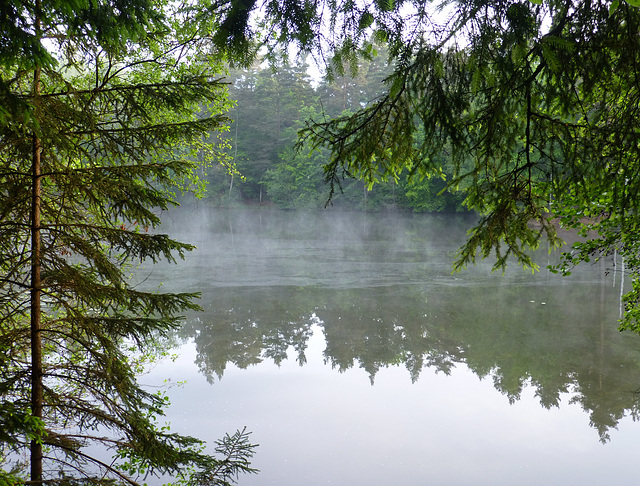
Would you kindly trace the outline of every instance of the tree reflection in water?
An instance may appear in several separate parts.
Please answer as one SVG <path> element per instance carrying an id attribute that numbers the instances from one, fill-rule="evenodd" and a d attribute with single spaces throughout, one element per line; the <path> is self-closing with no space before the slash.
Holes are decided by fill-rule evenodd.
<path id="1" fill-rule="evenodd" d="M 606 295 L 595 295 L 591 302 L 585 305 L 585 290 L 598 294 L 610 291 L 601 285 L 581 286 L 509 285 L 494 281 L 491 285 L 410 286 L 382 286 L 371 288 L 336 289 L 297 287 L 215 289 L 214 295 L 204 295 L 205 314 L 189 319 L 180 334 L 183 339 L 194 339 L 197 350 L 197 364 L 210 382 L 222 378 L 229 363 L 243 369 L 269 359 L 278 364 L 290 356 L 302 366 L 306 363 L 305 350 L 315 325 L 322 330 L 326 344 L 324 352 L 325 363 L 340 372 L 356 367 L 366 370 L 373 386 L 378 370 L 391 366 L 404 366 L 412 383 L 418 381 L 422 371 L 428 367 L 448 375 L 456 365 L 465 365 L 479 377 L 491 379 L 495 388 L 512 403 L 520 399 L 523 389 L 532 386 L 542 408 L 558 407 L 563 396 L 582 407 L 602 441 L 609 440 L 609 432 L 625 416 L 639 417 L 640 405 L 637 336 L 617 333 L 604 306 Z M 567 302 L 583 302 L 571 309 Z"/>
<path id="2" fill-rule="evenodd" d="M 379 369 L 394 366 L 406 367 L 409 380 L 416 382 L 427 367 L 448 375 L 455 366 L 464 365 L 481 379 L 491 379 L 495 388 L 512 404 L 521 398 L 524 389 L 531 386 L 542 408 L 559 407 L 562 400 L 581 405 L 602 441 L 608 441 L 610 432 L 624 416 L 638 417 L 640 394 L 638 335 L 617 332 L 619 286 L 607 274 L 613 260 L 576 270 L 571 277 L 561 278 L 543 269 L 558 256 L 542 251 L 538 256 L 543 270 L 533 275 L 516 268 L 503 276 L 490 274 L 491 262 L 452 276 L 451 263 L 472 222 L 462 217 L 415 215 L 344 213 L 292 213 L 269 211 L 207 211 L 195 213 L 195 220 L 178 216 L 166 226 L 182 240 L 196 243 L 200 249 L 184 263 L 148 277 L 150 282 L 170 280 L 177 289 L 202 291 L 204 312 L 190 317 L 178 335 L 184 340 L 195 340 L 198 367 L 210 383 L 222 379 L 229 363 L 243 369 L 270 359 L 278 365 L 290 357 L 304 366 L 307 344 L 314 328 L 321 330 L 325 338 L 324 361 L 339 373 L 355 367 L 365 369 L 373 385 Z"/>

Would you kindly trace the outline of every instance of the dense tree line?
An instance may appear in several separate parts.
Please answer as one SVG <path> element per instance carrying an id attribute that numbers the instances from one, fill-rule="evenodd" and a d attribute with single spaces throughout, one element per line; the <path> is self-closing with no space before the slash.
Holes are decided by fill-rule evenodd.
<path id="1" fill-rule="evenodd" d="M 324 167 L 330 162 L 330 153 L 327 149 L 298 146 L 298 132 L 307 120 L 322 117 L 329 119 L 354 112 L 374 101 L 381 95 L 384 86 L 383 81 L 392 71 L 382 47 L 380 52 L 369 60 L 360 61 L 355 73 L 346 72 L 334 79 L 312 79 L 305 61 L 279 57 L 275 61 L 258 63 L 247 69 L 232 69 L 228 78 L 230 98 L 236 102 L 228 114 L 232 120 L 227 137 L 228 145 L 227 154 L 236 171 L 229 172 L 225 166 L 209 169 L 207 195 L 213 205 L 256 204 L 271 204 L 284 209 L 320 209 L 329 204 L 335 207 L 366 210 L 395 209 L 432 212 L 464 210 L 462 192 L 447 191 L 446 176 L 452 176 L 452 170 L 445 170 L 441 176 L 425 178 L 407 173 L 397 180 L 386 181 L 371 187 L 345 172 L 334 192 L 326 181 Z M 443 167 L 448 166 L 447 155 L 442 153 Z"/>

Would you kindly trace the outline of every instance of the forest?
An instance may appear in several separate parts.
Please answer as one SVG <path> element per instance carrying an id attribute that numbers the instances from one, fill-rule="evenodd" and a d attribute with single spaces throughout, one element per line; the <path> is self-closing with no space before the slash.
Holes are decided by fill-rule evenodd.
<path id="1" fill-rule="evenodd" d="M 331 157 L 326 147 L 312 149 L 309 144 L 298 146 L 298 132 L 308 119 L 333 118 L 355 112 L 379 98 L 384 90 L 384 80 L 393 73 L 383 46 L 377 46 L 378 54 L 370 60 L 361 60 L 353 77 L 349 72 L 331 81 L 317 76 L 313 80 L 308 63 L 278 55 L 275 62 L 259 61 L 250 69 L 232 69 L 228 77 L 230 98 L 236 102 L 229 112 L 231 123 L 225 136 L 228 147 L 224 153 L 236 172 L 230 172 L 224 164 L 208 166 L 207 186 L 204 196 L 206 204 L 228 207 L 243 204 L 271 205 L 280 209 L 321 209 L 326 207 L 373 211 L 394 209 L 421 212 L 454 212 L 469 211 L 464 205 L 464 193 L 447 187 L 447 178 L 453 177 L 453 166 L 445 153 L 441 154 L 443 171 L 441 175 L 429 177 L 411 176 L 408 170 L 399 177 L 370 186 L 347 173 L 341 178 L 339 186 L 332 195 L 323 170 Z"/>
<path id="2" fill-rule="evenodd" d="M 640 34 L 640 3 L 636 0 L 321 1 L 301 0 L 6 0 L 0 3 L 0 464 L 0 485 L 142 484 L 152 475 L 185 485 L 230 485 L 242 474 L 256 472 L 250 463 L 256 448 L 245 428 L 208 441 L 174 432 L 161 421 L 167 402 L 164 394 L 141 386 L 137 376 L 165 353 L 166 338 L 182 327 L 186 312 L 199 311 L 199 291 L 148 289 L 131 278 L 141 264 L 178 263 L 196 247 L 163 233 L 161 215 L 193 193 L 213 205 L 267 204 L 286 209 L 319 209 L 328 205 L 366 210 L 392 208 L 421 212 L 473 211 L 479 218 L 451 262 L 457 271 L 490 257 L 496 271 L 514 263 L 538 270 L 531 253 L 542 245 L 562 246 L 559 229 L 581 236 L 550 271 L 569 275 L 576 265 L 620 257 L 631 285 L 624 293 L 619 329 L 640 332 Z M 308 76 L 305 58 L 323 70 L 324 79 Z"/>

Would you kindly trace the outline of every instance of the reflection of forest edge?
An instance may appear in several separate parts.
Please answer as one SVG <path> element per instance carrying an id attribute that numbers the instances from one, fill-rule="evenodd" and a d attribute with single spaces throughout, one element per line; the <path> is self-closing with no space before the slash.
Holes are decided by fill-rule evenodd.
<path id="1" fill-rule="evenodd" d="M 427 367 L 449 374 L 456 365 L 465 365 L 480 378 L 491 379 L 495 388 L 512 403 L 519 400 L 525 387 L 531 387 L 543 408 L 559 406 L 564 399 L 581 406 L 603 441 L 609 440 L 609 432 L 624 416 L 639 417 L 640 379 L 637 335 L 616 331 L 619 292 L 615 271 L 607 278 L 613 277 L 614 287 L 601 280 L 610 262 L 563 279 L 543 271 L 533 276 L 516 271 L 505 277 L 488 278 L 484 268 L 469 269 L 458 277 L 450 275 L 453 252 L 464 241 L 466 229 L 473 223 L 468 216 L 315 212 L 304 213 L 240 210 L 189 210 L 166 222 L 165 229 L 201 247 L 194 257 L 165 275 L 177 288 L 203 291 L 204 314 L 192 315 L 180 332 L 180 338 L 195 340 L 198 366 L 210 382 L 222 378 L 229 363 L 243 369 L 268 359 L 278 364 L 293 355 L 302 366 L 306 361 L 305 352 L 315 324 L 325 334 L 324 362 L 340 372 L 356 367 L 366 370 L 373 384 L 378 370 L 391 366 L 405 366 L 413 383 Z M 545 264 L 558 258 L 541 249 L 539 257 Z"/>
<path id="2" fill-rule="evenodd" d="M 325 362 L 341 372 L 357 366 L 367 371 L 372 384 L 379 369 L 394 365 L 406 367 L 413 383 L 427 366 L 448 374 L 458 364 L 464 364 L 480 378 L 491 378 L 495 388 L 512 402 L 518 400 L 525 386 L 531 386 L 543 407 L 559 406 L 563 395 L 582 407 L 604 442 L 609 439 L 609 430 L 627 415 L 637 418 L 640 411 L 637 336 L 619 333 L 610 327 L 613 320 L 603 315 L 599 299 L 573 309 L 567 309 L 568 295 L 543 286 L 501 285 L 488 291 L 479 287 L 447 287 L 439 291 L 426 291 L 418 286 L 398 292 L 395 286 L 370 289 L 333 290 L 306 288 L 255 288 L 216 290 L 215 297 L 205 296 L 206 313 L 189 319 L 180 334 L 183 339 L 193 338 L 197 348 L 197 364 L 210 382 L 222 378 L 228 363 L 244 368 L 271 358 L 277 365 L 288 357 L 291 348 L 301 366 L 306 362 L 305 351 L 314 324 L 318 324 L 326 339 Z M 599 286 L 581 285 L 562 290 L 576 293 L 575 301 L 584 303 L 584 291 L 604 294 L 609 290 Z M 273 293 L 287 294 L 286 300 Z"/>

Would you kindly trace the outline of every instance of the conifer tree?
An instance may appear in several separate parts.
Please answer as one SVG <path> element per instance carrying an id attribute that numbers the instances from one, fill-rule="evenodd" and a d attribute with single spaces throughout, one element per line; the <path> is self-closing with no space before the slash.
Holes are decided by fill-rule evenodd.
<path id="1" fill-rule="evenodd" d="M 621 328 L 640 331 L 640 240 L 638 236 L 640 189 L 639 151 L 640 59 L 640 3 L 636 0 L 482 0 L 430 1 L 384 0 L 360 3 L 348 1 L 321 2 L 265 0 L 265 19 L 274 33 L 266 42 L 293 42 L 302 49 L 328 55 L 328 75 L 340 74 L 342 66 L 357 66 L 357 56 L 372 56 L 370 36 L 389 45 L 389 58 L 395 67 L 379 100 L 353 114 L 311 122 L 302 136 L 332 150 L 332 160 L 326 167 L 326 179 L 336 185 L 346 175 L 354 175 L 371 184 L 384 179 L 398 179 L 403 170 L 416 177 L 442 177 L 441 155 L 446 154 L 455 167 L 454 176 L 446 180 L 450 188 L 465 190 L 467 206 L 482 215 L 458 257 L 457 269 L 495 253 L 497 269 L 503 269 L 511 259 L 532 267 L 531 251 L 543 240 L 560 245 L 552 215 L 565 228 L 575 229 L 587 240 L 567 252 L 559 270 L 569 273 L 573 265 L 614 254 L 621 255 L 634 284 L 625 297 L 626 313 Z M 254 33 L 240 18 L 247 18 L 258 2 L 231 2 L 223 23 L 237 34 L 227 38 L 226 47 L 240 52 Z"/>
<path id="2" fill-rule="evenodd" d="M 195 294 L 146 292 L 137 288 L 126 277 L 128 268 L 143 260 L 174 260 L 193 248 L 158 232 L 159 212 L 175 204 L 172 188 L 197 184 L 192 171 L 199 140 L 225 128 L 226 88 L 217 75 L 221 67 L 208 56 L 214 20 L 194 22 L 197 12 L 186 4 L 159 0 L 93 0 L 29 2 L 11 0 L 0 6 L 0 221 L 0 460 L 0 483 L 61 484 L 135 483 L 140 474 L 165 474 L 189 484 L 231 484 L 239 473 L 253 471 L 248 462 L 254 447 L 243 430 L 217 442 L 217 457 L 206 454 L 201 440 L 180 436 L 156 425 L 155 418 L 162 414 L 163 398 L 142 388 L 137 381 L 131 347 L 148 354 L 155 341 L 180 324 L 179 312 L 196 308 Z"/>
<path id="3" fill-rule="evenodd" d="M 640 60 L 640 10 L 628 2 L 595 1 L 591 2 L 543 0 L 518 2 L 507 0 L 496 2 L 454 2 L 448 16 L 425 13 L 416 31 L 390 37 L 396 63 L 395 73 L 387 79 L 387 91 L 377 102 L 353 115 L 309 125 L 306 135 L 317 143 L 333 148 L 333 160 L 327 167 L 327 180 L 336 182 L 343 171 L 358 175 L 371 184 L 384 178 L 396 178 L 403 169 L 425 177 L 442 175 L 441 154 L 450 154 L 455 170 L 448 183 L 451 188 L 465 188 L 467 206 L 482 215 L 459 254 L 456 269 L 475 262 L 477 257 L 496 256 L 495 269 L 504 269 L 511 258 L 528 267 L 535 267 L 530 254 L 544 238 L 554 245 L 560 244 L 553 218 L 564 227 L 576 229 L 587 242 L 577 243 L 555 270 L 569 273 L 574 265 L 617 253 L 623 257 L 635 285 L 625 297 L 628 306 L 620 328 L 640 331 L 640 268 L 638 257 L 638 206 L 640 183 L 638 167 L 640 119 L 637 115 L 640 90 L 640 77 L 636 68 Z"/>

